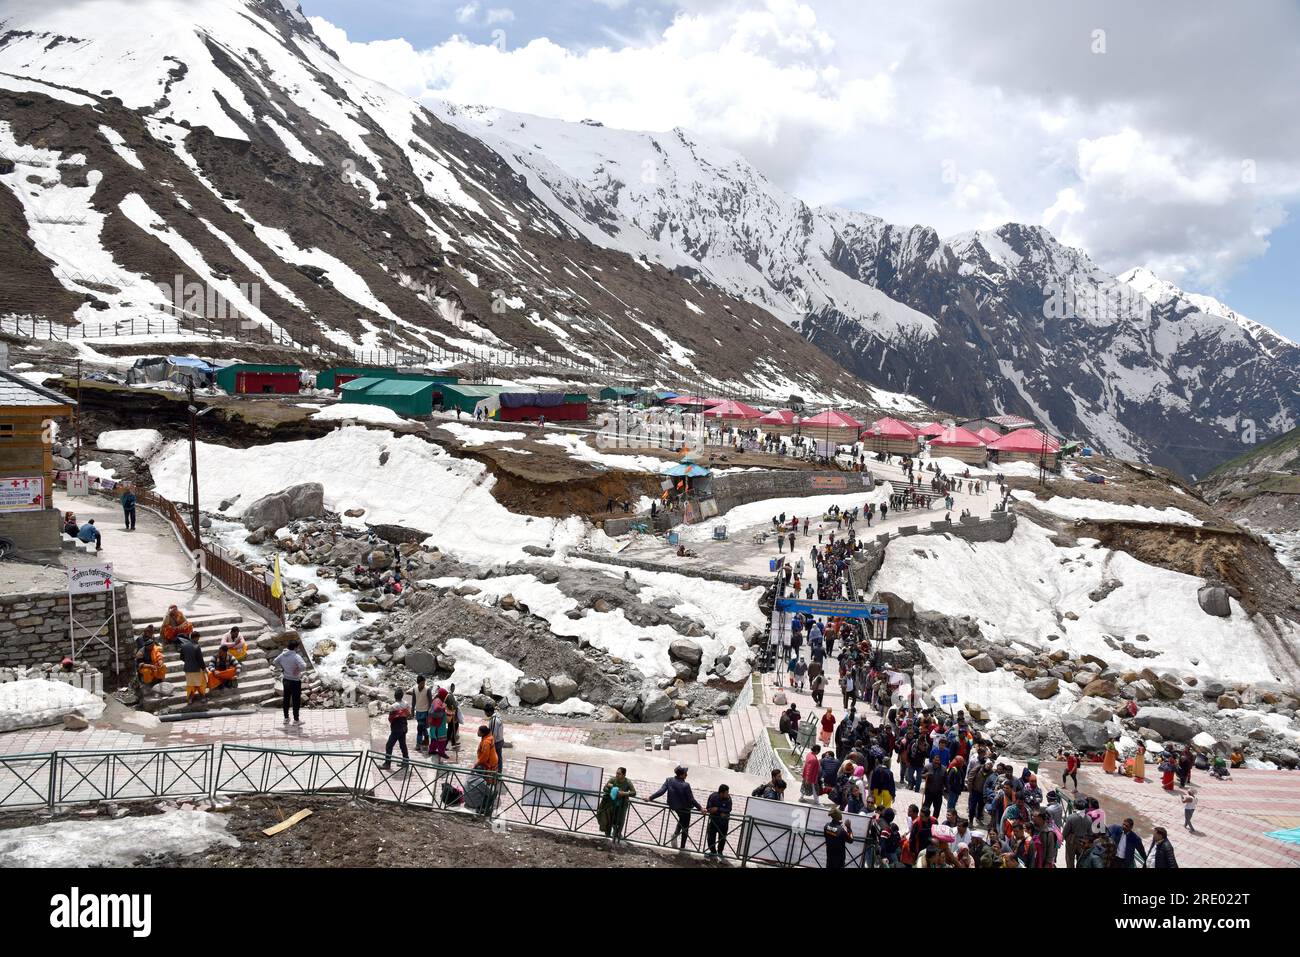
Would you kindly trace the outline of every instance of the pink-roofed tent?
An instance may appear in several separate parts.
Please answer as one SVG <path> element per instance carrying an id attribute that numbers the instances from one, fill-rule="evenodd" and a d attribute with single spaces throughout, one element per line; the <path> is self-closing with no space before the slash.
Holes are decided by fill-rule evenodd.
<path id="1" fill-rule="evenodd" d="M 967 464 L 982 465 L 987 461 L 988 453 L 985 442 L 976 434 L 962 427 L 949 427 L 930 442 L 931 455 L 937 457 L 952 458 Z"/>
<path id="2" fill-rule="evenodd" d="M 695 405 L 706 406 L 710 404 L 710 400 L 696 396 L 678 396 L 665 402 L 666 405 Z"/>
<path id="3" fill-rule="evenodd" d="M 727 400 L 703 412 L 705 418 L 747 421 L 758 421 L 763 414 L 759 410 L 742 402 L 731 400 Z"/>
<path id="4" fill-rule="evenodd" d="M 981 447 L 987 444 L 979 436 L 962 427 L 951 427 L 945 429 L 935 437 L 931 445 L 936 446 Z"/>
<path id="5" fill-rule="evenodd" d="M 986 443 L 990 443 L 996 441 L 1002 437 L 1002 434 L 986 426 L 973 433 Z"/>
<path id="6" fill-rule="evenodd" d="M 1045 448 L 1050 453 L 1056 453 L 1060 447 L 1059 442 L 1050 436 L 1046 436 L 1039 429 L 1023 428 L 1007 434 L 988 444 L 989 450 L 1001 453 L 1041 453 Z"/>
<path id="7" fill-rule="evenodd" d="M 849 429 L 858 430 L 862 428 L 862 423 L 845 413 L 835 410 L 826 410 L 810 418 L 803 420 L 803 426 L 810 430 L 829 427 L 833 429 Z"/>
<path id="8" fill-rule="evenodd" d="M 768 412 L 762 415 L 759 419 L 760 424 L 771 425 L 793 425 L 796 417 L 793 411 L 783 409 Z"/>
<path id="9" fill-rule="evenodd" d="M 865 446 L 873 451 L 891 454 L 915 454 L 920 450 L 917 432 L 912 426 L 895 418 L 885 417 L 874 421 L 861 435 L 861 439 Z"/>
<path id="10" fill-rule="evenodd" d="M 908 439 L 915 438 L 918 434 L 917 430 L 903 421 L 893 418 L 886 417 L 874 421 L 866 431 L 871 437 L 878 437 L 890 439 Z"/>
<path id="11" fill-rule="evenodd" d="M 931 438 L 942 434 L 945 430 L 945 426 L 937 422 L 932 422 L 913 427 L 918 434 L 927 438 Z"/>

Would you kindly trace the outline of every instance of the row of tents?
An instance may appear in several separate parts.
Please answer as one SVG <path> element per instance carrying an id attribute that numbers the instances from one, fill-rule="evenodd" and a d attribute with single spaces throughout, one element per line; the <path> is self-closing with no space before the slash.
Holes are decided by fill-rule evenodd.
<path id="1" fill-rule="evenodd" d="M 740 401 L 715 397 L 670 394 L 668 398 L 658 399 L 660 404 L 700 413 L 705 419 L 738 428 L 758 428 L 774 434 L 800 434 L 840 445 L 861 442 L 869 451 L 893 454 L 917 454 L 925 443 L 935 457 L 950 457 L 969 464 L 983 464 L 991 457 L 998 462 L 1054 460 L 1060 456 L 1061 443 L 1033 426 L 1031 421 L 1017 416 L 972 420 L 964 425 L 947 425 L 935 422 L 912 424 L 890 417 L 879 418 L 868 425 L 842 411 L 829 409 L 805 418 L 786 408 L 765 412 Z M 602 398 L 625 399 L 625 395 L 607 396 L 602 392 Z"/>

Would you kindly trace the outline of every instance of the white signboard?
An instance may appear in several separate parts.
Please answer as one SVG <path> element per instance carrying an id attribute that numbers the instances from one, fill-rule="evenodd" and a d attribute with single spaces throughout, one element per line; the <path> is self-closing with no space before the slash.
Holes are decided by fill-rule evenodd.
<path id="1" fill-rule="evenodd" d="M 0 513 L 35 511 L 46 507 L 43 476 L 0 477 Z"/>
<path id="2" fill-rule="evenodd" d="M 525 784 L 520 800 L 521 804 L 540 807 L 565 808 L 578 807 L 595 811 L 604 773 L 602 768 L 529 757 L 526 761 L 524 778 Z M 577 791 L 590 793 L 572 793 Z"/>
<path id="3" fill-rule="evenodd" d="M 68 473 L 67 480 L 67 494 L 70 496 L 86 496 L 89 492 L 89 478 L 87 473 L 83 471 L 74 471 Z"/>
<path id="4" fill-rule="evenodd" d="M 68 568 L 68 589 L 70 594 L 82 594 L 101 593 L 111 590 L 113 586 L 113 566 L 111 562 L 84 565 L 76 565 Z"/>

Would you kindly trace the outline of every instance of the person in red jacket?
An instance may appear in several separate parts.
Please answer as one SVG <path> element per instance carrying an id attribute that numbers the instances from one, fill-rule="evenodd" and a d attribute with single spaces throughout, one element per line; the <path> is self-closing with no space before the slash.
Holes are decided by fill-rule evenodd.
<path id="1" fill-rule="evenodd" d="M 801 790 L 801 798 L 807 798 L 814 804 L 818 803 L 819 784 L 821 771 L 819 755 L 822 747 L 814 743 L 805 757 L 801 772 L 802 785 Z"/>

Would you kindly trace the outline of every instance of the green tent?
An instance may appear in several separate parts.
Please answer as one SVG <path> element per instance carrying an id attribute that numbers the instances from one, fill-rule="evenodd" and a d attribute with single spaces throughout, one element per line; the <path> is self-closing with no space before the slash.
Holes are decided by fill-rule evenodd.
<path id="1" fill-rule="evenodd" d="M 320 389 L 338 389 L 338 378 L 358 377 L 442 383 L 456 383 L 459 377 L 452 375 L 405 371 L 389 367 L 332 367 L 321 371 L 316 376 L 316 387 Z"/>
<path id="2" fill-rule="evenodd" d="M 460 409 L 462 413 L 472 415 L 479 402 L 495 397 L 505 390 L 505 386 L 477 385 L 459 384 L 446 384 L 442 386 L 443 406 L 446 410 Z"/>
<path id="3" fill-rule="evenodd" d="M 350 389 L 355 383 L 363 380 L 354 380 L 341 387 L 346 401 L 386 407 L 403 416 L 412 417 L 427 417 L 432 413 L 435 395 L 442 387 L 441 383 L 391 379 L 380 379 L 369 385 L 355 390 Z"/>

